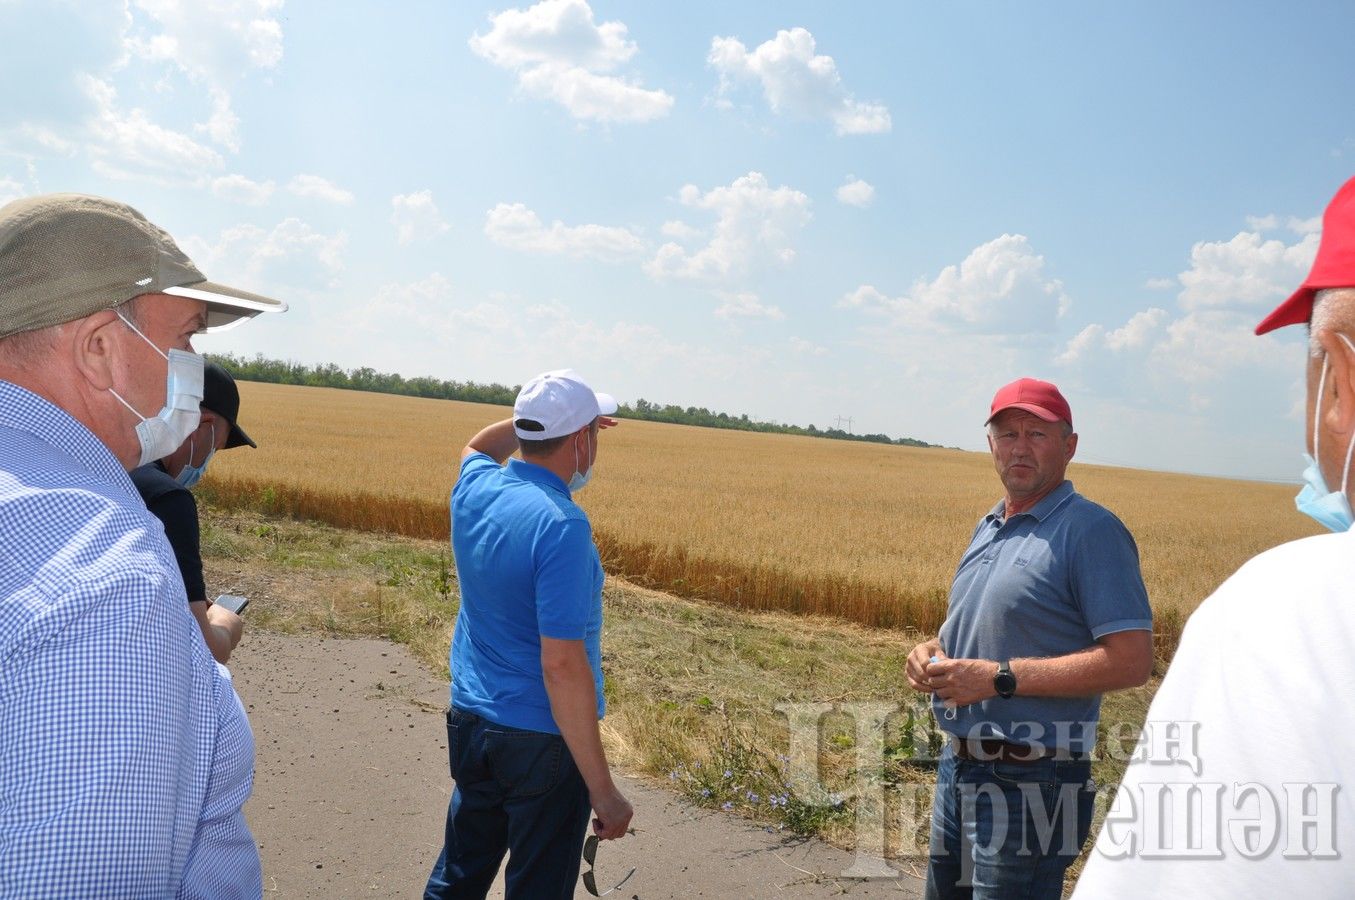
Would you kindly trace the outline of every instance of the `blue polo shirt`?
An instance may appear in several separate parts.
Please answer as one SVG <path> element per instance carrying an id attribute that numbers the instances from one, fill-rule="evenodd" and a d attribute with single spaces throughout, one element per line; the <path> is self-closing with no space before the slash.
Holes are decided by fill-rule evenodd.
<path id="1" fill-rule="evenodd" d="M 572 501 L 566 483 L 545 468 L 515 458 L 502 467 L 488 455 L 474 454 L 464 459 L 451 498 L 452 542 L 462 599 L 450 652 L 451 703 L 501 725 L 559 735 L 550 707 L 541 664 L 541 637 L 583 641 L 593 671 L 599 719 L 604 715 L 600 648 L 603 572 L 586 513 Z"/>
<path id="2" fill-rule="evenodd" d="M 941 645 L 949 657 L 996 660 L 1065 655 L 1088 647 L 1107 634 L 1129 630 L 1151 630 L 1152 618 L 1135 542 L 1116 515 L 1076 493 L 1071 482 L 1066 481 L 1026 512 L 1005 519 L 1002 502 L 980 521 L 961 561 L 951 589 L 947 618 L 940 631 Z M 1015 743 L 1087 751 L 1094 746 L 1101 695 L 1067 698 L 1019 697 L 997 697 L 958 709 L 955 720 L 946 720 L 942 703 L 934 701 L 942 729 L 965 739 L 995 738 Z"/>

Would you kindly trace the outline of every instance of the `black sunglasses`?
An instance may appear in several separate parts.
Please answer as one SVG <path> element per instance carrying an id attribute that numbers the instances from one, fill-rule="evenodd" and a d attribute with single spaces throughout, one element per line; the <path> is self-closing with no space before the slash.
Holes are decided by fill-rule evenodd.
<path id="1" fill-rule="evenodd" d="M 598 835 L 594 834 L 586 838 L 583 849 L 583 859 L 588 865 L 588 869 L 582 873 L 583 884 L 590 895 L 597 897 L 605 896 L 620 888 L 635 874 L 637 868 L 631 868 L 628 874 L 612 887 L 601 892 L 597 889 L 595 877 L 595 861 L 599 839 Z"/>

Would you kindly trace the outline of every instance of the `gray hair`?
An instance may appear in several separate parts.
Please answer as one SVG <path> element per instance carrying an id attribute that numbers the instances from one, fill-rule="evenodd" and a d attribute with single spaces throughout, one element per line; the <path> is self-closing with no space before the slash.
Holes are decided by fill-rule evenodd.
<path id="1" fill-rule="evenodd" d="M 0 338 L 0 362 L 16 366 L 34 364 L 42 355 L 53 347 L 57 331 L 67 323 L 63 323 L 34 330 L 19 332 Z M 142 327 L 143 323 L 139 313 L 138 296 L 112 308 L 136 326 Z"/>
<path id="2" fill-rule="evenodd" d="M 1318 290 L 1314 297 L 1312 312 L 1309 328 L 1309 346 L 1310 354 L 1313 359 L 1320 359 L 1324 352 L 1316 339 L 1317 332 L 1324 330 L 1331 330 L 1346 333 L 1355 333 L 1355 287 L 1342 287 Z"/>

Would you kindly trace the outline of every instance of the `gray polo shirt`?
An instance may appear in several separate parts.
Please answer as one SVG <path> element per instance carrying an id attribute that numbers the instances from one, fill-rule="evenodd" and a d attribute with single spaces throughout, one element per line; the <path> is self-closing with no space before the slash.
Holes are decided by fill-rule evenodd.
<path id="1" fill-rule="evenodd" d="M 1152 630 L 1151 613 L 1133 536 L 1113 513 L 1077 494 L 1068 480 L 1028 511 L 1004 520 L 1004 504 L 1000 502 L 978 524 L 951 586 L 947 619 L 939 632 L 943 649 L 949 657 L 1000 660 L 1024 657 L 1055 657 L 1087 648 L 1104 635 L 1127 630 Z M 941 728 L 962 738 L 995 738 L 1014 743 L 1086 751 L 1094 746 L 1101 695 L 1069 698 L 997 697 L 958 709 L 955 720 L 946 719 L 941 701 L 934 701 Z"/>

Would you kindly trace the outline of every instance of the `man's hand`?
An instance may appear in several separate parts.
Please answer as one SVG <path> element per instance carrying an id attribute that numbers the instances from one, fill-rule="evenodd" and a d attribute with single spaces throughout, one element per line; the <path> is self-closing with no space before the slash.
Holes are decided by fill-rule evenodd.
<path id="1" fill-rule="evenodd" d="M 926 678 L 935 694 L 949 706 L 965 706 L 998 696 L 993 682 L 999 665 L 996 661 L 976 659 L 956 659 L 940 658 L 937 662 L 928 664 Z"/>
<path id="2" fill-rule="evenodd" d="M 241 616 L 217 604 L 210 604 L 206 611 L 209 624 L 225 637 L 231 650 L 237 646 L 242 636 L 244 621 Z"/>
<path id="3" fill-rule="evenodd" d="M 599 430 L 618 426 L 619 422 L 617 419 L 609 416 L 599 416 L 598 420 Z"/>
<path id="4" fill-rule="evenodd" d="M 946 659 L 938 637 L 934 638 L 915 647 L 908 656 L 906 663 L 906 675 L 910 685 L 914 690 L 924 693 L 932 693 L 934 688 L 928 677 L 928 668 L 931 664 L 932 657 Z"/>
<path id="5" fill-rule="evenodd" d="M 208 647 L 214 658 L 219 662 L 224 663 L 228 662 L 230 655 L 241 639 L 243 628 L 243 619 L 235 613 L 220 606 L 204 601 L 189 602 L 189 608 L 198 624 Z"/>
<path id="6" fill-rule="evenodd" d="M 596 816 L 592 823 L 594 832 L 603 840 L 617 839 L 625 835 L 633 815 L 633 809 L 629 801 L 613 786 L 608 790 L 597 796 L 590 792 L 590 801 Z"/>

